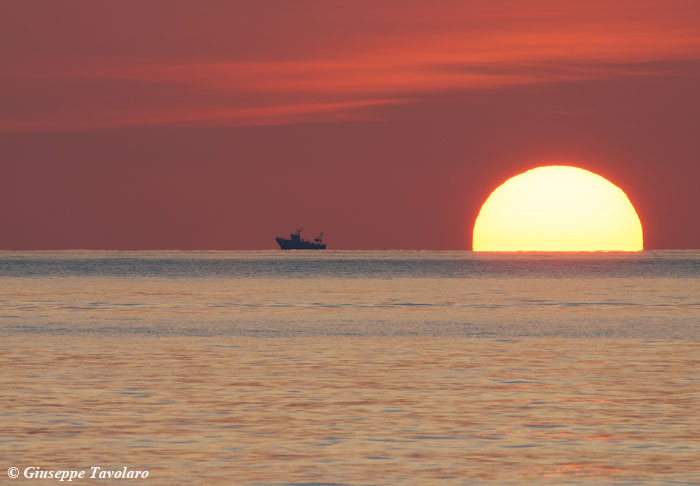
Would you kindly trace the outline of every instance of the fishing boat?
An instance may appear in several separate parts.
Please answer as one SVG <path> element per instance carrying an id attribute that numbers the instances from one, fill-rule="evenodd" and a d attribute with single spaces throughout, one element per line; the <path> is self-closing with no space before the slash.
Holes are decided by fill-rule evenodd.
<path id="1" fill-rule="evenodd" d="M 280 237 L 276 237 L 276 240 L 282 250 L 319 250 L 326 249 L 326 245 L 323 241 L 323 232 L 321 232 L 319 236 L 312 241 L 306 240 L 301 237 L 302 228 L 300 228 L 294 233 L 290 234 L 290 238 L 288 239 Z"/>

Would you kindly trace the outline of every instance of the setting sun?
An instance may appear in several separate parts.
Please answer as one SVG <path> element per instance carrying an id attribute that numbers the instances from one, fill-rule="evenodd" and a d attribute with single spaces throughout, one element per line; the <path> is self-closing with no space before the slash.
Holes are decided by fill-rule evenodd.
<path id="1" fill-rule="evenodd" d="M 512 177 L 494 190 L 484 203 L 475 222 L 473 232 L 473 251 L 639 251 L 643 249 L 643 236 L 641 222 L 627 195 L 618 187 L 603 177 L 586 170 L 569 166 L 546 166 L 533 169 Z"/>

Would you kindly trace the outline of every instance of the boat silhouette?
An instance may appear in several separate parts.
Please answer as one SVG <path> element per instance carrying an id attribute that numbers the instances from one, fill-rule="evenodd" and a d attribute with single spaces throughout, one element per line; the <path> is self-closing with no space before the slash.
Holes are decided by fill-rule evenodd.
<path id="1" fill-rule="evenodd" d="M 291 234 L 289 239 L 278 237 L 275 238 L 277 242 L 282 250 L 315 250 L 326 249 L 326 244 L 322 242 L 323 236 L 323 232 L 321 232 L 319 236 L 312 241 L 301 238 L 301 233 L 303 228 L 299 228 L 296 232 Z"/>

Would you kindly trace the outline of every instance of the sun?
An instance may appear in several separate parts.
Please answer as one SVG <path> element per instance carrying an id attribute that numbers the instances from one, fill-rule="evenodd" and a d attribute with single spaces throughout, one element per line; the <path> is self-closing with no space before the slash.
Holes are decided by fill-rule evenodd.
<path id="1" fill-rule="evenodd" d="M 510 178 L 492 192 L 483 205 L 475 222 L 473 232 L 473 251 L 639 251 L 643 249 L 643 238 L 642 225 L 635 209 L 623 190 L 599 175 L 577 167 L 557 165 L 535 168 Z"/>

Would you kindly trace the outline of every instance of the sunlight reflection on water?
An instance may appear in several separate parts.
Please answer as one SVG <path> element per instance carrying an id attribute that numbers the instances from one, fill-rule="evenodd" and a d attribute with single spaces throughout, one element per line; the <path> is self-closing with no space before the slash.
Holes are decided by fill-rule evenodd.
<path id="1" fill-rule="evenodd" d="M 569 480 L 592 484 L 623 480 L 652 485 L 697 479 L 696 462 L 700 429 L 700 386 L 693 378 L 700 361 L 697 343 L 608 339 L 527 338 L 522 340 L 432 338 L 309 337 L 264 339 L 235 336 L 227 338 L 149 337 L 106 339 L 89 336 L 30 339 L 18 334 L 3 341 L 2 357 L 6 391 L 0 399 L 5 442 L 0 443 L 1 456 L 12 465 L 38 461 L 45 466 L 127 465 L 152 471 L 147 484 L 224 483 L 234 477 L 237 484 L 339 482 L 348 484 L 464 484 L 466 480 L 560 484 Z"/>
<path id="2" fill-rule="evenodd" d="M 345 484 L 700 484 L 696 461 L 700 448 L 700 380 L 696 376 L 700 358 L 699 253 L 676 252 L 627 257 L 612 254 L 615 271 L 601 263 L 605 256 L 567 257 L 563 267 L 525 258 L 495 260 L 512 270 L 459 276 L 465 267 L 442 276 L 439 265 L 490 260 L 481 256 L 395 252 L 373 257 L 364 252 L 336 256 L 278 256 L 292 265 L 312 261 L 317 273 L 289 279 L 269 253 L 236 253 L 234 259 L 254 261 L 243 269 L 233 264 L 190 271 L 198 261 L 221 262 L 222 254 L 151 254 L 125 261 L 110 254 L 4 254 L 0 259 L 0 364 L 4 378 L 0 404 L 0 455 L 8 467 L 85 468 L 94 465 L 148 469 L 152 474 L 143 484 Z M 353 275 L 335 275 L 332 271 L 358 259 Z"/>

